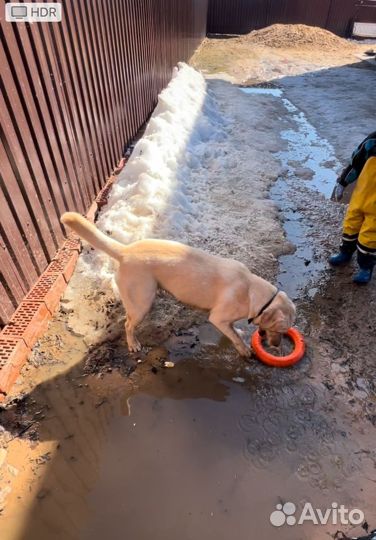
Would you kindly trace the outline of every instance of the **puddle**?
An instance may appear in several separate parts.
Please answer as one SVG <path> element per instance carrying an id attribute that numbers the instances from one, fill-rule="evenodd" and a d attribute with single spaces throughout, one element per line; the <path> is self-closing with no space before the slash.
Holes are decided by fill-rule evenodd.
<path id="1" fill-rule="evenodd" d="M 293 244 L 295 251 L 291 254 L 283 255 L 279 257 L 279 272 L 277 278 L 278 287 L 285 291 L 293 300 L 299 298 L 303 291 L 307 290 L 309 296 L 313 296 L 316 291 L 314 284 L 325 267 L 325 263 L 319 260 L 315 260 L 314 248 L 311 242 L 307 241 L 308 235 L 311 231 L 301 212 L 297 208 L 297 202 L 290 195 L 295 186 L 290 186 L 294 180 L 290 178 L 277 180 L 270 191 L 271 198 L 276 202 L 282 214 L 285 233 L 288 240 Z"/>
<path id="2" fill-rule="evenodd" d="M 324 267 L 323 263 L 315 258 L 312 244 L 308 240 L 311 232 L 310 227 L 299 208 L 298 201 L 304 205 L 304 191 L 307 205 L 311 196 L 329 198 L 334 187 L 340 165 L 330 144 L 319 136 L 316 130 L 307 119 L 304 113 L 298 110 L 293 103 L 285 97 L 282 89 L 254 87 L 240 90 L 251 95 L 270 95 L 280 98 L 289 115 L 289 119 L 292 126 L 281 131 L 281 138 L 287 142 L 286 148 L 276 154 L 282 165 L 283 173 L 271 188 L 270 195 L 280 209 L 287 239 L 296 247 L 294 253 L 279 257 L 279 274 L 277 280 L 278 286 L 286 292 L 292 299 L 297 299 L 304 289 L 308 291 L 308 296 L 314 296 L 316 289 L 313 284 Z"/>
<path id="3" fill-rule="evenodd" d="M 164 346 L 167 350 L 169 355 L 169 359 L 173 361 L 194 356 L 205 346 L 214 346 L 220 349 L 229 346 L 229 341 L 212 325 L 208 322 L 187 330 L 183 330 L 169 337 L 169 338 L 164 344 Z"/>
<path id="4" fill-rule="evenodd" d="M 332 445 L 329 432 L 326 441 L 320 440 L 320 451 L 315 455 L 316 445 L 312 450 L 311 461 L 303 459 L 296 450 L 297 444 L 304 437 L 302 420 L 296 421 L 295 426 L 289 425 L 295 414 L 287 405 L 288 391 L 285 396 L 275 393 L 281 407 L 278 413 L 270 406 L 271 394 L 260 401 L 267 410 L 267 415 L 254 409 L 256 402 L 250 398 L 248 389 L 222 380 L 213 374 L 204 376 L 189 363 L 180 371 L 197 395 L 195 400 L 187 393 L 184 400 L 173 400 L 167 395 L 162 399 L 156 399 L 149 395 L 140 395 L 131 400 L 131 417 L 118 417 L 112 421 L 108 434 L 108 441 L 103 452 L 97 485 L 88 498 L 89 511 L 92 517 L 82 536 L 83 540 L 100 540 L 111 532 L 111 539 L 132 538 L 162 540 L 203 538 L 207 540 L 227 539 L 235 536 L 241 540 L 256 537 L 265 540 L 279 539 L 286 540 L 309 538 L 310 526 L 306 531 L 274 530 L 269 521 L 270 514 L 280 501 L 294 500 L 298 505 L 308 490 L 290 471 L 294 462 L 301 476 L 313 483 L 324 472 L 320 452 L 325 453 L 326 444 Z M 303 418 L 313 407 L 314 396 L 308 389 L 296 398 L 302 405 L 300 413 Z M 283 466 L 284 455 L 288 455 L 289 466 Z M 196 390 L 201 387 L 202 395 Z M 300 401 L 303 395 L 306 403 Z"/>
<path id="5" fill-rule="evenodd" d="M 295 124 L 294 129 L 283 130 L 280 135 L 288 144 L 286 151 L 279 152 L 279 156 L 283 165 L 288 169 L 288 174 L 292 179 L 296 176 L 301 176 L 304 178 L 305 173 L 304 169 L 310 170 L 312 175 L 307 183 L 308 187 L 322 194 L 328 199 L 331 195 L 337 176 L 336 171 L 341 167 L 335 155 L 332 146 L 318 135 L 316 130 L 309 122 L 303 112 L 301 112 L 287 99 L 282 96 L 282 101 L 285 107 L 291 115 Z M 299 165 L 296 169 L 290 165 L 293 161 Z"/>
<path id="6" fill-rule="evenodd" d="M 366 470 L 364 462 L 373 443 L 365 434 L 359 443 L 355 432 L 348 429 L 340 411 L 333 417 L 328 414 L 328 391 L 311 383 L 306 376 L 307 365 L 303 362 L 298 369 L 272 370 L 258 363 L 241 362 L 228 344 L 208 322 L 173 334 L 161 347 L 152 349 L 128 377 L 122 375 L 118 363 L 129 364 L 129 356 L 121 341 L 109 345 L 105 362 L 99 372 L 83 376 L 78 360 L 81 356 L 76 346 L 81 340 L 74 336 L 70 342 L 64 338 L 54 352 L 56 361 L 70 354 L 74 368 L 36 386 L 23 407 L 25 411 L 42 410 L 45 417 L 38 429 L 38 442 L 34 443 L 33 458 L 21 454 L 19 463 L 13 459 L 25 487 L 19 494 L 13 513 L 17 521 L 8 518 L 2 530 L 5 540 L 41 540 L 53 538 L 88 540 L 136 538 L 140 540 L 165 540 L 202 538 L 209 540 L 236 538 L 243 540 L 256 537 L 261 540 L 318 540 L 338 529 L 338 525 L 316 526 L 309 522 L 299 527 L 272 527 L 269 517 L 279 504 L 293 502 L 300 513 L 307 501 L 315 508 L 329 508 L 334 500 L 351 508 L 361 507 L 372 524 L 371 500 L 367 499 L 374 475 L 372 460 Z M 168 358 L 176 363 L 172 369 L 162 368 L 163 360 Z M 54 335 L 60 329 L 56 321 L 49 331 Z M 38 476 L 25 482 L 24 473 L 30 467 L 30 477 Z M 47 339 L 45 349 L 40 345 L 41 356 L 50 350 Z M 11 425 L 14 412 L 8 412 Z M 18 528 L 19 534 L 7 534 Z M 29 424 L 33 417 L 22 420 Z"/>
<path id="7" fill-rule="evenodd" d="M 172 369 L 147 370 L 133 378 L 130 387 L 119 374 L 107 375 L 101 382 L 95 377 L 80 378 L 84 385 L 64 376 L 38 390 L 32 398 L 47 400 L 49 413 L 40 434 L 42 444 L 49 440 L 58 442 L 58 450 L 49 453 L 43 466 L 40 483 L 24 529 L 14 540 L 41 540 L 58 537 L 84 540 L 136 538 L 140 540 L 165 540 L 201 538 L 208 540 L 228 539 L 235 536 L 241 540 L 257 537 L 261 540 L 316 540 L 338 529 L 337 525 L 317 527 L 310 523 L 297 527 L 272 527 L 269 517 L 279 503 L 294 502 L 300 512 L 307 500 L 316 508 L 328 508 L 334 500 L 351 507 L 360 503 L 365 512 L 369 506 L 362 491 L 368 484 L 357 485 L 356 476 L 363 455 L 343 427 L 339 414 L 332 422 L 324 409 L 325 395 L 311 384 L 291 378 L 291 371 L 276 374 L 269 369 L 261 377 L 243 367 L 229 370 L 220 361 L 212 366 L 210 356 L 218 354 L 213 347 L 206 358 L 181 359 Z"/>
<path id="8" fill-rule="evenodd" d="M 242 92 L 251 95 L 270 95 L 280 98 L 292 121 L 293 127 L 281 131 L 281 138 L 287 142 L 287 149 L 277 153 L 288 178 L 305 179 L 309 188 L 314 190 L 329 198 L 332 192 L 337 176 L 336 172 L 340 167 L 333 148 L 328 142 L 320 137 L 314 127 L 307 119 L 304 113 L 298 110 L 292 102 L 284 97 L 283 90 L 276 88 L 266 88 L 257 87 L 253 88 L 240 88 Z"/>

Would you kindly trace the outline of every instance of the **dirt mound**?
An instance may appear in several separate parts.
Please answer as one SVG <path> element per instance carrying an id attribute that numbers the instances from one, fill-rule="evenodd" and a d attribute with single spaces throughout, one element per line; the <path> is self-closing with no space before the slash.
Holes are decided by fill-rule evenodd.
<path id="1" fill-rule="evenodd" d="M 275 48 L 294 48 L 307 46 L 318 47 L 324 50 L 330 50 L 348 48 L 353 48 L 352 44 L 328 31 L 318 27 L 314 27 L 301 24 L 291 25 L 276 24 L 259 30 L 253 31 L 246 35 L 238 39 L 241 41 L 245 41 L 252 44 Z"/>

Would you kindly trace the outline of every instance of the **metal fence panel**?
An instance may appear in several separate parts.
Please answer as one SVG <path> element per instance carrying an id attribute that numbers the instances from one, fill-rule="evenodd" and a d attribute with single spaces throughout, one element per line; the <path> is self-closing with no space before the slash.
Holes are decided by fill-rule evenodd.
<path id="1" fill-rule="evenodd" d="M 0 59 L 2 68 L 0 214 L 0 326 L 6 323 L 21 300 L 51 260 L 63 239 L 63 230 L 58 218 L 66 210 L 86 211 L 122 155 L 124 149 L 136 134 L 155 106 L 157 95 L 170 79 L 173 67 L 179 60 L 187 60 L 206 34 L 207 0 L 64 0 L 62 23 L 5 23 L 5 0 L 0 0 L 2 49 Z"/>
<path id="2" fill-rule="evenodd" d="M 326 28 L 339 35 L 348 36 L 354 20 L 361 20 L 365 22 L 376 22 L 375 0 L 209 0 L 208 21 L 207 29 L 209 34 L 244 34 L 257 29 L 277 23 L 286 24 L 304 24 Z"/>

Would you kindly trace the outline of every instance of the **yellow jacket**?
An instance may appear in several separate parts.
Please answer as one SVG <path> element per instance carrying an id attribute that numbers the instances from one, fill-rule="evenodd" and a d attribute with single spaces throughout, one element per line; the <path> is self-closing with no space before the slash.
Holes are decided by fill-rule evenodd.
<path id="1" fill-rule="evenodd" d="M 360 173 L 344 220 L 343 229 L 344 234 L 349 237 L 358 237 L 358 247 L 361 251 L 363 245 L 366 251 L 371 251 L 376 250 L 376 157 L 372 156 L 367 159 Z"/>

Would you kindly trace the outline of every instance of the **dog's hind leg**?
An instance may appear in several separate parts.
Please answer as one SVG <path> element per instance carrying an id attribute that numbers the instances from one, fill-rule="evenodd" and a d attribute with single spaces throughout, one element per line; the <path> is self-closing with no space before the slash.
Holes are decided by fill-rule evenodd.
<path id="1" fill-rule="evenodd" d="M 126 312 L 126 319 L 125 328 L 128 347 L 130 352 L 136 352 L 141 350 L 141 344 L 134 335 L 137 325 L 141 323 L 144 318 L 149 311 L 153 303 L 156 294 L 157 284 L 153 278 L 149 275 L 146 276 L 138 275 L 136 280 L 128 279 L 123 282 L 119 279 L 117 282 L 119 290 Z"/>

